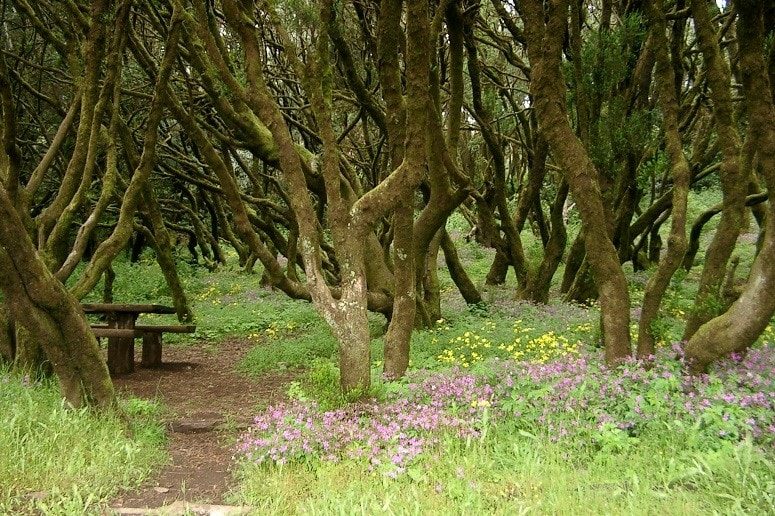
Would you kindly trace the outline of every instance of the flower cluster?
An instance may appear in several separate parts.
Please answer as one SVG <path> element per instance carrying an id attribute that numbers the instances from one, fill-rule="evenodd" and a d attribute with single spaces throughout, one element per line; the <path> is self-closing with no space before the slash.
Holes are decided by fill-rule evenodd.
<path id="1" fill-rule="evenodd" d="M 699 377 L 683 376 L 683 362 L 674 358 L 681 348 L 662 349 L 650 370 L 633 361 L 613 370 L 605 367 L 599 354 L 566 353 L 549 362 L 504 360 L 492 363 L 486 379 L 454 368 L 445 373 L 411 372 L 407 386 L 390 394 L 384 402 L 368 401 L 332 411 L 322 411 L 315 403 L 297 402 L 271 407 L 254 419 L 254 425 L 239 439 L 238 454 L 255 463 L 281 464 L 291 461 L 354 459 L 366 461 L 373 469 L 394 477 L 445 436 L 469 439 L 481 436 L 489 424 L 508 422 L 533 435 L 542 435 L 553 441 L 570 440 L 576 445 L 616 451 L 628 445 L 632 438 L 650 432 L 679 436 L 690 445 L 713 448 L 723 441 L 735 441 L 748 437 L 759 443 L 775 445 L 775 347 L 768 344 L 721 363 L 712 374 Z"/>
<path id="2" fill-rule="evenodd" d="M 254 332 L 248 335 L 249 338 L 253 340 L 259 340 L 263 338 L 270 340 L 276 340 L 287 336 L 295 331 L 298 327 L 297 323 L 293 321 L 281 322 L 277 321 L 273 321 L 261 332 Z"/>
<path id="3" fill-rule="evenodd" d="M 523 350 L 516 351 L 512 355 L 514 359 L 519 360 L 525 358 L 534 362 L 545 363 L 569 355 L 578 356 L 580 342 L 571 343 L 566 337 L 557 334 L 553 331 L 550 331 L 528 341 Z"/>
<path id="4" fill-rule="evenodd" d="M 271 407 L 255 418 L 252 426 L 239 440 L 237 453 L 251 462 L 281 464 L 291 461 L 303 461 L 315 458 L 333 462 L 345 459 L 366 460 L 372 468 L 393 477 L 403 472 L 408 464 L 443 435 L 471 438 L 479 435 L 481 423 L 489 413 L 493 389 L 470 375 L 431 375 L 417 378 L 402 396 L 392 395 L 385 403 L 363 402 L 333 411 L 321 411 L 315 403 L 298 401 Z"/>
<path id="5" fill-rule="evenodd" d="M 549 331 L 536 335 L 535 328 L 522 326 L 522 320 L 516 320 L 513 326 L 513 338 L 509 341 L 497 344 L 493 342 L 495 330 L 495 324 L 490 321 L 486 322 L 480 333 L 469 331 L 449 339 L 448 346 L 435 358 L 441 363 L 447 365 L 455 365 L 466 368 L 490 358 L 496 358 L 500 360 L 512 359 L 516 361 L 527 360 L 541 363 L 545 363 L 567 355 L 578 356 L 581 342 L 577 340 L 573 341 L 564 336 L 553 331 Z M 591 324 L 575 326 L 576 333 L 592 332 Z M 567 333 L 571 332 L 570 327 Z"/>
<path id="6" fill-rule="evenodd" d="M 440 362 L 448 364 L 457 364 L 464 368 L 481 361 L 490 356 L 493 345 L 491 340 L 476 333 L 467 331 L 462 335 L 450 339 L 449 343 L 451 346 L 445 349 L 436 357 Z"/>
<path id="7" fill-rule="evenodd" d="M 775 349 L 768 346 L 750 351 L 746 357 L 721 363 L 714 374 L 695 378 L 682 375 L 682 363 L 668 357 L 680 353 L 680 347 L 662 351 L 653 368 L 645 369 L 635 361 L 615 370 L 605 368 L 596 360 L 571 356 L 546 364 L 527 362 L 503 365 L 498 374 L 498 389 L 495 395 L 502 411 L 544 431 L 553 441 L 568 436 L 584 436 L 588 442 L 595 442 L 607 436 L 631 437 L 650 430 L 664 431 L 664 424 L 676 424 L 680 427 L 693 429 L 694 435 L 710 443 L 719 439 L 737 440 L 748 434 L 757 440 L 775 443 Z"/>

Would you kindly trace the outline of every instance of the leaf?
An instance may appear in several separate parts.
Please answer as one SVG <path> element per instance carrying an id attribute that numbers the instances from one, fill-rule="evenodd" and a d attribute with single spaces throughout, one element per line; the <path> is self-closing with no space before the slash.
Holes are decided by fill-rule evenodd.
<path id="1" fill-rule="evenodd" d="M 413 481 L 417 482 L 421 482 L 426 479 L 426 475 L 420 467 L 415 466 L 408 468 L 407 474 Z"/>

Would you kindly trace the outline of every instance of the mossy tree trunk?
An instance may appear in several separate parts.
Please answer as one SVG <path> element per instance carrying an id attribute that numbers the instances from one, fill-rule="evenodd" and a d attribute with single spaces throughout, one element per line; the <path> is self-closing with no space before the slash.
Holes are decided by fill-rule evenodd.
<path id="1" fill-rule="evenodd" d="M 718 314 L 722 307 L 720 290 L 728 262 L 739 235 L 744 216 L 747 185 L 747 175 L 741 170 L 740 153 L 740 143 L 734 113 L 735 108 L 731 93 L 731 73 L 719 47 L 718 38 L 709 9 L 709 3 L 705 0 L 691 0 L 691 9 L 695 24 L 699 45 L 703 55 L 718 137 L 722 153 L 722 160 L 720 173 L 723 196 L 723 208 L 719 225 L 705 255 L 704 265 L 693 309 L 689 315 L 684 333 L 684 340 L 688 340 L 700 326 Z"/>
<path id="2" fill-rule="evenodd" d="M 755 341 L 768 324 L 775 310 L 775 240 L 775 106 L 765 60 L 764 40 L 765 34 L 765 12 L 763 3 L 745 0 L 734 2 L 738 13 L 737 28 L 739 51 L 739 64 L 742 76 L 743 90 L 748 118 L 748 130 L 758 154 L 760 174 L 766 184 L 770 200 L 767 206 L 766 226 L 761 248 L 755 259 L 747 282 L 740 296 L 725 313 L 712 319 L 698 328 L 685 345 L 685 351 L 691 372 L 704 372 L 711 362 L 731 352 L 744 349 Z"/>
<path id="3" fill-rule="evenodd" d="M 16 350 L 16 343 L 15 339 L 16 335 L 15 325 L 8 309 L 4 303 L 0 302 L 0 362 L 12 363 L 14 359 Z"/>
<path id="4" fill-rule="evenodd" d="M 631 355 L 629 328 L 630 303 L 626 280 L 609 233 L 606 212 L 597 179 L 598 174 L 586 150 L 571 128 L 566 108 L 566 89 L 561 67 L 563 39 L 567 29 L 568 4 L 564 1 L 550 1 L 546 13 L 542 2 L 528 0 L 520 4 L 525 23 L 525 30 L 531 67 L 530 89 L 542 134 L 563 171 L 579 210 L 584 228 L 584 240 L 587 258 L 593 273 L 600 297 L 603 341 L 607 364 L 616 365 Z"/>
<path id="5" fill-rule="evenodd" d="M 584 248 L 583 227 L 581 231 L 572 242 L 567 254 L 563 275 L 560 288 L 561 293 L 566 294 L 569 292 L 580 269 L 584 260 L 585 253 Z"/>
<path id="6" fill-rule="evenodd" d="M 544 254 L 542 260 L 537 269 L 529 274 L 525 288 L 519 297 L 541 303 L 547 303 L 549 299 L 549 291 L 553 277 L 562 259 L 567 240 L 567 233 L 562 214 L 564 204 L 568 194 L 569 188 L 566 181 L 562 181 L 552 205 L 550 216 L 551 230 L 549 239 L 544 249 Z"/>
<path id="7" fill-rule="evenodd" d="M 651 34 L 656 60 L 656 78 L 660 105 L 662 112 L 667 154 L 669 158 L 673 182 L 672 220 L 666 255 L 648 281 L 646 286 L 639 324 L 637 351 L 637 358 L 648 359 L 655 354 L 655 334 L 652 326 L 658 316 L 661 303 L 672 277 L 679 267 L 687 247 L 686 230 L 686 217 L 690 177 L 690 167 L 684 154 L 679 127 L 679 106 L 675 88 L 675 74 L 668 55 L 667 24 L 664 15 L 662 0 L 651 0 L 647 8 L 651 27 Z"/>
<path id="8" fill-rule="evenodd" d="M 6 189 L 0 186 L 0 269 L 3 273 L 0 277 L 0 288 L 12 317 L 28 330 L 31 340 L 40 345 L 59 380 L 63 396 L 74 406 L 94 405 L 105 408 L 112 406 L 114 402 L 114 392 L 107 368 L 85 316 L 78 302 L 52 274 L 40 258 L 13 205 Z"/>
<path id="9" fill-rule="evenodd" d="M 441 244 L 448 270 L 452 279 L 466 302 L 470 305 L 478 304 L 482 302 L 482 298 L 481 294 L 467 273 L 463 264 L 459 257 L 455 244 L 446 230 L 443 230 Z"/>
<path id="10" fill-rule="evenodd" d="M 429 77 L 428 3 L 415 0 L 408 1 L 406 12 L 406 152 L 403 160 L 386 178 L 359 198 L 350 206 L 342 192 L 341 160 L 332 118 L 333 78 L 330 50 L 334 6 L 332 2 L 322 2 L 320 9 L 321 28 L 314 52 L 304 64 L 300 62 L 293 42 L 271 8 L 267 13 L 285 46 L 292 66 L 303 80 L 317 124 L 323 148 L 321 167 L 332 238 L 340 266 L 341 284 L 336 299 L 323 274 L 319 224 L 304 172 L 305 164 L 298 153 L 285 120 L 267 85 L 262 65 L 262 46 L 253 22 L 252 7 L 230 0 L 223 3 L 227 21 L 239 36 L 244 49 L 248 84 L 246 99 L 255 113 L 268 127 L 277 146 L 277 156 L 300 235 L 299 251 L 303 259 L 310 297 L 339 341 L 341 387 L 346 392 L 367 392 L 370 386 L 370 354 L 367 310 L 368 298 L 365 245 L 377 221 L 393 212 L 413 195 L 420 181 L 427 154 L 426 144 Z M 402 5 L 400 1 L 396 7 L 400 10 L 383 12 L 382 16 L 398 16 Z M 390 47 L 390 52 L 398 52 L 397 44 Z"/>
<path id="11" fill-rule="evenodd" d="M 107 368 L 85 316 L 78 302 L 52 274 L 38 252 L 19 209 L 23 204 L 20 200 L 20 171 L 22 158 L 17 145 L 16 119 L 4 56 L 0 56 L 0 113 L 1 117 L 0 150 L 2 169 L 0 173 L 0 289 L 3 296 L 3 310 L 7 310 L 5 318 L 13 320 L 17 331 L 22 325 L 29 333 L 29 342 L 41 347 L 46 358 L 59 380 L 63 396 L 74 406 L 93 405 L 106 408 L 114 404 L 114 392 Z M 19 355 L 14 336 L 9 336 L 14 356 L 18 360 Z M 5 332 L 11 331 L 8 323 L 1 328 Z M 36 367 L 40 361 L 36 357 L 32 365 Z M 95 7 L 99 15 L 100 6 Z"/>

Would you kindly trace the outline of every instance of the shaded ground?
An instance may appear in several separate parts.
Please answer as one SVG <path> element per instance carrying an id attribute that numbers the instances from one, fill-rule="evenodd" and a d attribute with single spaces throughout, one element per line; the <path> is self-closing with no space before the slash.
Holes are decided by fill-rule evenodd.
<path id="1" fill-rule="evenodd" d="M 166 346 L 164 350 L 164 365 L 162 369 L 138 369 L 132 374 L 114 379 L 116 388 L 138 397 L 160 399 L 168 411 L 169 447 L 171 461 L 156 477 L 139 489 L 121 494 L 111 505 L 115 507 L 155 508 L 177 501 L 220 504 L 229 490 L 232 444 L 237 433 L 248 425 L 258 406 L 279 400 L 285 391 L 285 385 L 297 375 L 293 372 L 269 373 L 259 378 L 249 378 L 235 372 L 235 365 L 254 344 L 246 340 L 230 339 L 215 346 L 204 343 L 185 347 Z"/>

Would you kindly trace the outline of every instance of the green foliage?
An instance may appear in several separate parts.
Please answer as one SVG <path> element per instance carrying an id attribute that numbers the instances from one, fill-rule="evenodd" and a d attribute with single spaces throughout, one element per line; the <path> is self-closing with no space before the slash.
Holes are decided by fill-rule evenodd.
<path id="1" fill-rule="evenodd" d="M 621 23 L 614 25 L 608 31 L 599 30 L 591 31 L 585 35 L 582 53 L 583 86 L 586 91 L 604 97 L 609 97 L 613 96 L 621 82 L 631 73 L 638 55 L 638 51 L 646 36 L 646 30 L 641 15 L 632 13 L 621 18 Z"/>
<path id="2" fill-rule="evenodd" d="M 651 188 L 652 181 L 661 181 L 669 167 L 669 163 L 667 155 L 664 150 L 659 150 L 652 158 L 648 160 L 640 167 L 637 179 L 638 186 L 640 190 L 648 192 Z"/>
<path id="3" fill-rule="evenodd" d="M 246 354 L 239 364 L 239 369 L 246 374 L 259 375 L 271 370 L 310 367 L 316 359 L 325 358 L 330 362 L 335 356 L 337 352 L 337 342 L 325 325 L 319 325 L 306 329 L 304 334 L 294 338 L 271 340 L 265 343 L 259 344 Z"/>
<path id="4" fill-rule="evenodd" d="M 156 403 L 135 399 L 122 400 L 121 407 L 126 419 L 114 414 L 99 415 L 86 409 L 75 410 L 65 405 L 55 384 L 50 382 L 32 383 L 29 379 L 0 370 L 0 513 L 36 512 L 47 514 L 81 514 L 99 511 L 98 506 L 116 494 L 119 488 L 130 488 L 141 484 L 167 457 L 162 450 L 165 439 L 160 421 L 160 408 Z"/>
<path id="5" fill-rule="evenodd" d="M 607 30 L 594 30 L 584 34 L 581 55 L 582 81 L 578 85 L 570 64 L 566 64 L 565 77 L 570 84 L 568 101 L 572 107 L 577 104 L 579 95 L 583 95 L 596 111 L 591 113 L 590 144 L 588 149 L 592 160 L 601 173 L 613 178 L 622 171 L 626 156 L 631 152 L 638 156 L 656 136 L 657 112 L 647 109 L 633 109 L 630 100 L 625 98 L 623 85 L 635 68 L 639 53 L 646 36 L 646 29 L 641 15 L 629 13 Z M 638 182 L 646 182 L 645 177 Z"/>
<path id="6" fill-rule="evenodd" d="M 304 0 L 276 0 L 270 3 L 276 11 L 278 16 L 286 27 L 289 34 L 302 34 L 311 28 L 320 24 L 318 9 L 315 3 Z"/>
<path id="7" fill-rule="evenodd" d="M 239 471 L 240 488 L 233 501 L 252 505 L 260 513 L 285 514 L 331 514 L 346 509 L 372 514 L 632 514 L 764 513 L 771 510 L 773 502 L 775 466 L 747 441 L 737 445 L 728 444 L 715 451 L 699 450 L 685 445 L 679 436 L 666 432 L 634 443 L 615 453 L 621 438 L 614 432 L 604 438 L 607 451 L 594 453 L 556 443 L 511 425 L 503 425 L 491 429 L 486 439 L 467 443 L 451 440 L 440 443 L 438 453 L 394 481 L 353 461 L 271 469 L 247 465 Z"/>

